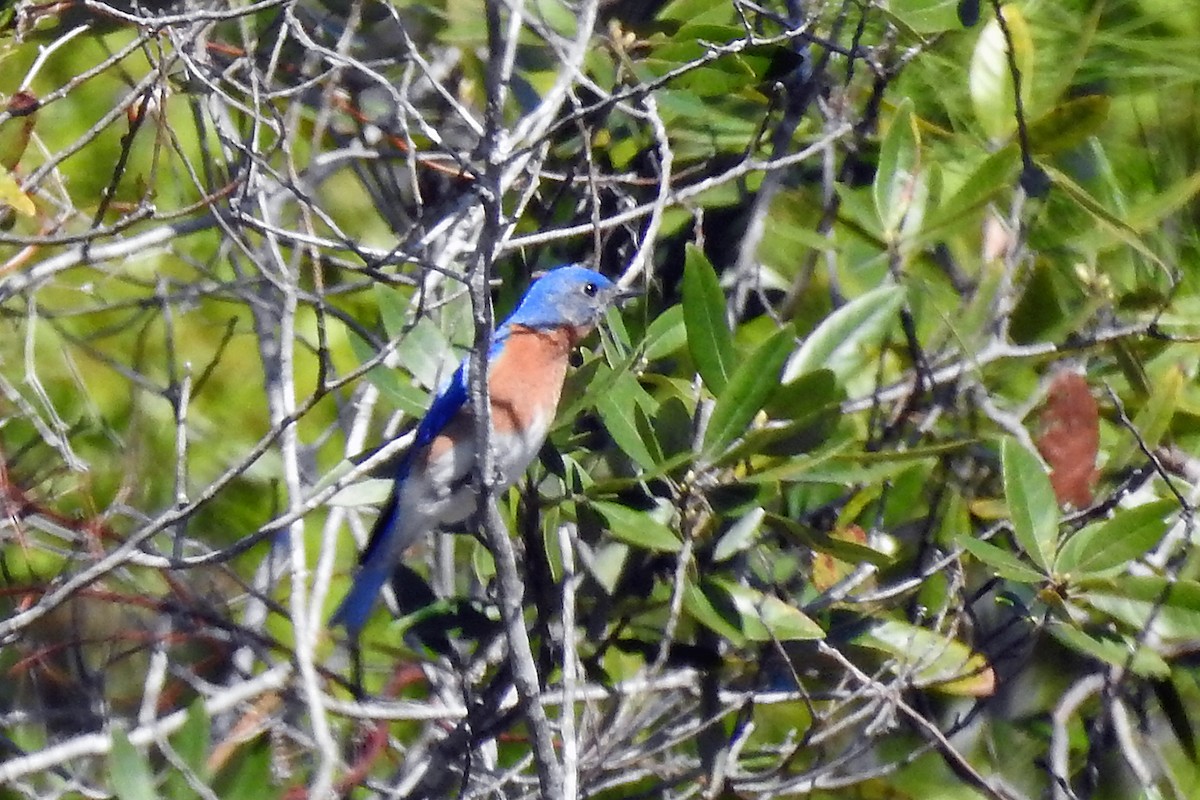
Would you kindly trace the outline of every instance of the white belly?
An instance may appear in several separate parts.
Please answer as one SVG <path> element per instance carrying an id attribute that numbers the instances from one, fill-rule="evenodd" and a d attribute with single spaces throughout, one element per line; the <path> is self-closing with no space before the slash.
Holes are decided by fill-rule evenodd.
<path id="1" fill-rule="evenodd" d="M 472 487 L 475 449 L 472 442 L 466 442 L 446 451 L 440 458 L 431 461 L 422 475 L 409 475 L 403 488 L 402 507 L 406 509 L 421 509 L 423 517 L 434 524 L 457 524 L 469 518 L 476 511 L 477 497 Z M 524 432 L 498 433 L 493 435 L 491 443 L 497 475 L 494 486 L 497 492 L 507 489 L 519 480 L 541 448 L 552 420 L 551 415 L 539 415 Z"/>

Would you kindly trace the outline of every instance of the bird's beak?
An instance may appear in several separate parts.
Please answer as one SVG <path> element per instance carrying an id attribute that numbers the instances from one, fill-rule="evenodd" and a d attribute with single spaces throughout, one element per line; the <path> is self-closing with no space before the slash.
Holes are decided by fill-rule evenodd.
<path id="1" fill-rule="evenodd" d="M 643 296 L 646 292 L 642 287 L 620 287 L 614 296 L 614 303 L 620 304 L 637 297 Z"/>

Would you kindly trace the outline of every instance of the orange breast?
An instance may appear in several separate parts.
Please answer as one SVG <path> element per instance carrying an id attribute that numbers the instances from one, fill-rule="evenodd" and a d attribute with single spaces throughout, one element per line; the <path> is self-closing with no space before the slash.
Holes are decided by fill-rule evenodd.
<path id="1" fill-rule="evenodd" d="M 538 330 L 516 325 L 491 368 L 489 390 L 493 412 L 493 428 L 498 432 L 525 430 L 543 420 L 553 417 L 559 400 L 571 350 L 578 342 L 577 331 L 570 329 Z"/>

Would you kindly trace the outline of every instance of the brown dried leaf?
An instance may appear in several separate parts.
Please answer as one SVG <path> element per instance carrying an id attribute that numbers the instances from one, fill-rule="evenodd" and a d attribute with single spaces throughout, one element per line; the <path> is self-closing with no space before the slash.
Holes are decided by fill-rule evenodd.
<path id="1" fill-rule="evenodd" d="M 846 562 L 828 553 L 820 552 L 815 552 L 813 556 L 812 581 L 815 588 L 819 591 L 826 591 L 851 574 L 855 570 L 855 565 Z M 830 537 L 836 539 L 868 547 L 867 534 L 859 525 L 851 524 L 845 528 L 831 532 Z"/>
<path id="2" fill-rule="evenodd" d="M 1097 404 L 1085 379 L 1077 373 L 1064 369 L 1053 379 L 1048 398 L 1040 416 L 1041 431 L 1036 443 L 1040 454 L 1050 467 L 1050 480 L 1057 499 L 1060 505 L 1083 509 L 1092 503 L 1094 486 L 1097 478 L 1096 460 L 1099 444 L 1099 413 Z"/>

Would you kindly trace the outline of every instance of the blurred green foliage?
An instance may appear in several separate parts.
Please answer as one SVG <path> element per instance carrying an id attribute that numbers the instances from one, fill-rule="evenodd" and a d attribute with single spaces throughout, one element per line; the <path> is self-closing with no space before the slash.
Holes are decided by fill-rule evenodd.
<path id="1" fill-rule="evenodd" d="M 503 701 L 513 679 L 501 646 L 492 555 L 472 536 L 431 537 L 396 576 L 399 615 L 380 609 L 364 633 L 365 687 L 383 717 L 353 709 L 343 637 L 323 623 L 351 577 L 361 505 L 387 488 L 349 485 L 362 453 L 398 437 L 473 343 L 474 323 L 465 280 L 486 265 L 499 319 L 539 269 L 579 259 L 645 284 L 648 297 L 612 316 L 576 359 L 547 449 L 499 510 L 523 549 L 527 619 L 557 738 L 570 729 L 580 796 L 875 797 L 1193 796 L 1196 784 L 1194 649 L 1200 634 L 1200 569 L 1193 545 L 1200 434 L 1196 371 L 1199 9 L 1165 0 L 982 3 L 977 25 L 963 27 L 972 3 L 938 0 L 752 6 L 720 0 L 590 6 L 539 0 L 492 32 L 478 2 L 314 2 L 15 6 L 0 35 L 0 498 L 5 506 L 3 698 L 6 797 L 99 786 L 121 798 L 287 796 L 310 784 L 358 796 L 399 784 L 413 797 L 511 791 L 533 777 L 527 720 Z M 30 753 L 115 730 L 102 747 L 34 761 Z M 1090 503 L 1065 503 L 1067 472 Z M 582 699 L 563 727 L 562 692 Z M 503 226 L 487 222 L 492 189 Z"/>

